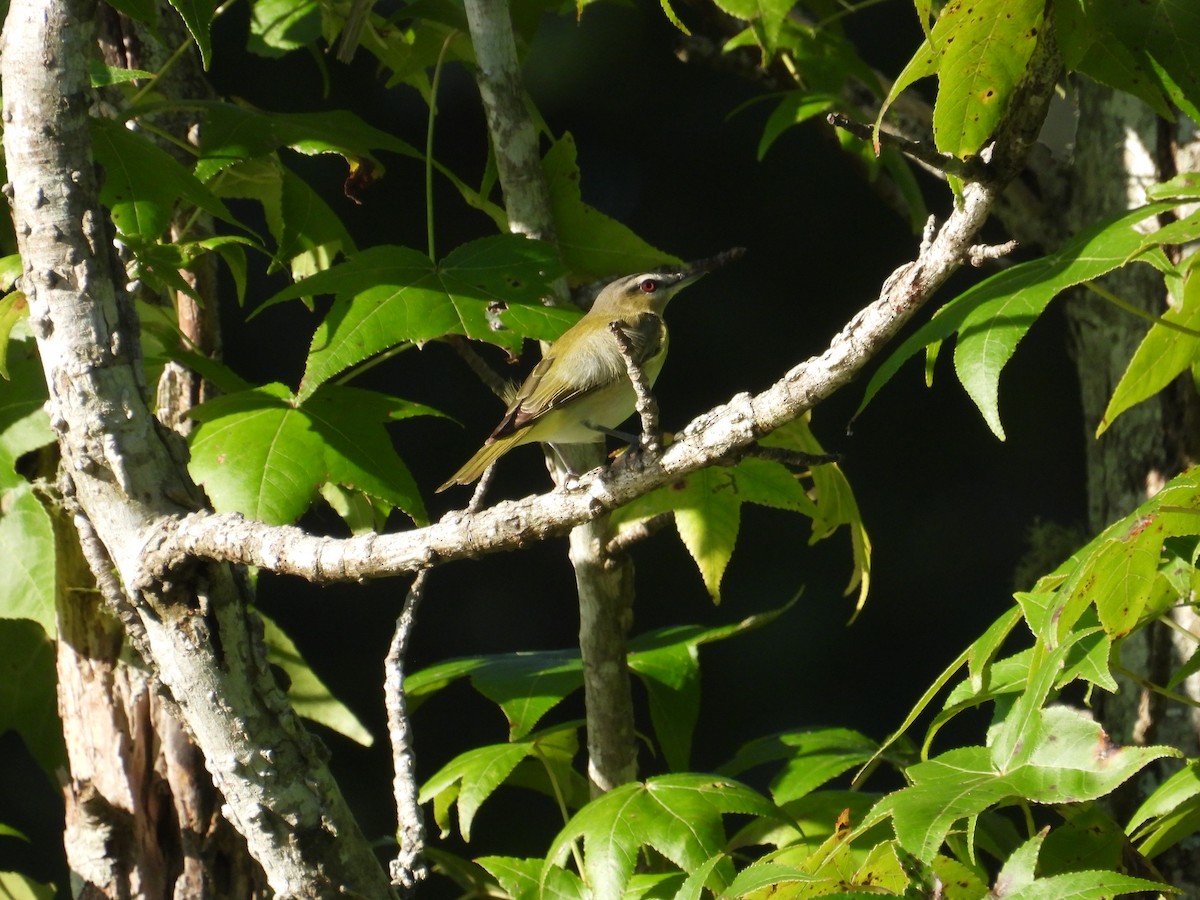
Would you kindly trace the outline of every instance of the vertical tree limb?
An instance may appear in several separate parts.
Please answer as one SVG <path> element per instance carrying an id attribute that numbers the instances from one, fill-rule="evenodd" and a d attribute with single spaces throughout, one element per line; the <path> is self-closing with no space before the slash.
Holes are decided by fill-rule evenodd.
<path id="1" fill-rule="evenodd" d="M 128 593 L 159 676 L 200 748 L 224 801 L 224 813 L 242 834 L 276 893 L 297 896 L 324 896 L 340 892 L 376 897 L 390 896 L 389 882 L 358 829 L 325 764 L 325 753 L 307 732 L 277 686 L 266 662 L 259 623 L 248 613 L 245 580 L 225 565 L 197 564 L 170 585 L 136 583 L 147 536 L 157 522 L 201 505 L 202 497 L 182 466 L 178 437 L 159 428 L 145 403 L 135 316 L 110 267 L 111 247 L 97 192 L 88 125 L 88 61 L 93 55 L 95 5 L 87 0 L 13 0 L 5 24 L 2 62 L 4 141 L 13 218 L 23 265 L 22 285 L 50 394 L 48 409 L 74 502 L 93 525 Z"/>
<path id="2" fill-rule="evenodd" d="M 614 535 L 608 517 L 604 516 L 571 530 L 569 555 L 575 570 L 580 612 L 580 645 L 584 674 L 590 780 L 595 791 L 604 791 L 636 778 L 636 749 L 630 679 L 627 662 L 627 635 L 631 622 L 633 599 L 633 569 L 627 556 L 615 564 L 607 561 L 604 551 Z M 478 67 L 476 76 L 485 110 L 511 230 L 550 242 L 556 239 L 548 188 L 541 163 L 537 131 L 529 114 L 507 0 L 466 0 L 466 11 Z M 585 471 L 604 463 L 603 444 L 559 447 L 563 462 L 576 471 Z"/>

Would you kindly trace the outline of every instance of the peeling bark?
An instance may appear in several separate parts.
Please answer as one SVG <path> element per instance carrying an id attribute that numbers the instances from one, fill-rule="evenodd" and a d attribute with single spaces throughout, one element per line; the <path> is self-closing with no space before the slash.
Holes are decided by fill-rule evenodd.
<path id="1" fill-rule="evenodd" d="M 249 594 L 244 578 L 224 565 L 194 565 L 172 585 L 146 584 L 133 591 L 147 534 L 158 520 L 201 508 L 203 498 L 186 473 L 181 439 L 157 425 L 145 402 L 136 319 L 114 265 L 90 151 L 87 62 L 92 56 L 95 5 L 83 0 L 17 0 L 11 4 L 3 33 L 4 141 L 13 218 L 24 269 L 21 281 L 50 394 L 48 409 L 61 451 L 66 499 L 100 539 L 88 559 L 108 598 L 126 591 L 126 627 L 203 753 L 228 815 L 265 871 L 272 888 L 282 896 L 325 896 L 342 891 L 375 897 L 391 895 L 386 876 L 355 824 L 325 765 L 325 753 L 292 712 L 267 666 L 260 625 L 247 610 Z M 117 804 L 95 800 L 85 787 L 80 810 L 97 817 L 92 834 L 119 834 Z M 112 883 L 114 864 L 98 861 L 92 893 Z M 145 769 L 131 768 L 128 784 L 146 785 Z M 147 855 L 144 865 L 147 882 L 161 871 Z M 88 651 L 105 661 L 112 648 L 97 645 Z M 119 844 L 104 844 L 105 855 L 119 853 Z"/>

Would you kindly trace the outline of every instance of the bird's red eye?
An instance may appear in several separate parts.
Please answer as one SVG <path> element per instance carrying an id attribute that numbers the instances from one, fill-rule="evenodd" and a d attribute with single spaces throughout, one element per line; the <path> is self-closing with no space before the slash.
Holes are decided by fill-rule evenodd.
<path id="1" fill-rule="evenodd" d="M 654 292 L 658 289 L 659 284 L 655 279 L 647 278 L 640 283 L 640 288 L 644 293 L 649 294 Z"/>

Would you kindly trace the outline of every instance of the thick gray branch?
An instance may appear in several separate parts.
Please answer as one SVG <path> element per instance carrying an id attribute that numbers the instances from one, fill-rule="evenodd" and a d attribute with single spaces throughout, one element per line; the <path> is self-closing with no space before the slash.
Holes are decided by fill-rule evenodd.
<path id="1" fill-rule="evenodd" d="M 183 573 L 173 592 L 130 590 L 142 570 L 141 551 L 154 523 L 199 507 L 202 498 L 186 475 L 177 436 L 159 428 L 146 406 L 132 305 L 116 289 L 104 216 L 98 204 L 88 127 L 88 61 L 92 56 L 94 5 L 86 0 L 13 0 L 3 30 L 4 144 L 13 217 L 24 268 L 22 282 L 49 389 L 50 421 L 57 433 L 69 492 L 99 538 L 141 625 L 141 642 L 204 756 L 224 800 L 226 816 L 242 834 L 278 894 L 321 897 L 344 891 L 363 896 L 388 896 L 388 880 L 358 830 L 324 763 L 323 753 L 291 710 L 267 667 L 257 622 L 247 611 L 248 590 L 228 566 L 206 563 Z"/>
<path id="2" fill-rule="evenodd" d="M 267 526 L 232 515 L 199 514 L 160 522 L 161 540 L 147 561 L 163 568 L 191 554 L 239 562 L 320 582 L 355 580 L 399 574 L 496 551 L 516 549 L 528 542 L 563 532 L 705 466 L 733 458 L 767 434 L 799 416 L 852 380 L 962 262 L 994 199 L 994 189 L 978 184 L 966 188 L 962 207 L 951 214 L 924 255 L 894 271 L 879 298 L 856 315 L 823 353 L 798 365 L 760 395 L 741 394 L 692 421 L 659 458 L 642 465 L 636 454 L 547 494 L 503 502 L 469 516 L 451 513 L 432 526 L 394 534 L 368 535 L 341 540 L 311 536 L 296 528 Z"/>

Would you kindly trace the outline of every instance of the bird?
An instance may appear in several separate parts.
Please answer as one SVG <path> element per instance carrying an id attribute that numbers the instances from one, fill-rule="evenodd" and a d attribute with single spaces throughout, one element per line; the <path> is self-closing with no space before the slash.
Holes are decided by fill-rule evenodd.
<path id="1" fill-rule="evenodd" d="M 590 309 L 552 344 L 512 398 L 501 420 L 480 449 L 436 491 L 475 482 L 494 461 L 515 447 L 534 442 L 556 444 L 593 443 L 602 439 L 635 412 L 637 397 L 613 328 L 618 327 L 627 339 L 633 359 L 652 385 L 662 368 L 668 348 L 668 332 L 662 314 L 673 295 L 715 269 L 742 255 L 744 248 L 733 248 L 709 258 L 617 278 L 603 286 Z"/>

